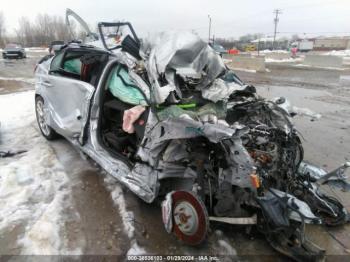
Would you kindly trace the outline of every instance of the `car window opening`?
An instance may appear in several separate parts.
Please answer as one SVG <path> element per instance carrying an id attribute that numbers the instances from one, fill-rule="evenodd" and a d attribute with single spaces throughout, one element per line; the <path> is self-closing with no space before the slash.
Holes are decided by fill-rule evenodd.
<path id="1" fill-rule="evenodd" d="M 118 64 L 110 71 L 105 84 L 105 93 L 103 99 L 103 110 L 100 121 L 100 132 L 103 144 L 114 153 L 122 155 L 132 161 L 138 146 L 142 140 L 149 112 L 148 102 L 146 96 L 130 76 L 128 71 L 122 64 Z"/>

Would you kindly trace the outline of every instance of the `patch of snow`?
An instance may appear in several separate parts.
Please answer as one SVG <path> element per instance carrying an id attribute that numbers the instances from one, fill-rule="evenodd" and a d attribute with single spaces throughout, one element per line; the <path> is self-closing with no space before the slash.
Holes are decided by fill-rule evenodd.
<path id="1" fill-rule="evenodd" d="M 323 69 L 332 70 L 336 70 L 343 71 L 348 69 L 350 68 L 344 68 L 332 67 L 328 67 L 314 66 L 302 64 L 295 64 L 297 65 L 292 65 L 298 67 L 313 68 Z"/>
<path id="2" fill-rule="evenodd" d="M 223 255 L 236 256 L 237 254 L 236 250 L 232 247 L 230 243 L 229 243 L 223 239 L 219 239 L 218 242 L 218 246 L 219 244 L 220 249 L 222 249 L 222 251 L 220 250 L 222 253 L 219 255 Z"/>
<path id="3" fill-rule="evenodd" d="M 302 58 L 291 58 L 279 59 L 265 58 L 265 62 L 268 63 L 286 63 L 301 62 L 302 60 Z"/>
<path id="4" fill-rule="evenodd" d="M 25 255 L 56 255 L 65 252 L 69 253 L 69 247 L 65 246 L 60 236 L 64 223 L 62 212 L 69 200 L 70 190 L 67 176 L 49 144 L 39 133 L 36 126 L 34 108 L 34 91 L 4 95 L 0 95 L 1 142 L 0 150 L 24 150 L 28 152 L 9 158 L 1 159 L 0 164 L 0 236 L 7 236 L 15 226 L 22 229 L 18 234 L 16 243 L 11 243 L 14 249 Z M 80 250 L 75 250 L 74 254 L 79 254 Z"/>
<path id="5" fill-rule="evenodd" d="M 251 69 L 239 68 L 235 68 L 231 67 L 232 70 L 242 71 L 251 73 L 255 73 L 258 71 Z"/>
<path id="6" fill-rule="evenodd" d="M 272 37 L 262 37 L 251 41 L 252 43 L 265 42 L 273 42 L 274 40 L 274 38 Z"/>
<path id="7" fill-rule="evenodd" d="M 279 104 L 279 107 L 283 109 L 285 111 L 290 114 L 296 114 L 300 116 L 306 116 L 311 118 L 315 120 L 315 119 L 319 119 L 323 116 L 321 114 L 317 113 L 316 113 L 308 108 L 303 108 L 297 107 L 292 105 L 288 99 L 284 99 L 286 100 L 284 102 Z M 276 97 L 272 99 L 273 102 L 277 102 L 280 98 L 281 97 Z"/>
<path id="8" fill-rule="evenodd" d="M 148 253 L 143 248 L 138 245 L 137 241 L 133 241 L 133 242 L 130 248 L 127 253 L 127 256 L 134 255 L 145 255 Z"/>
<path id="9" fill-rule="evenodd" d="M 31 84 L 35 84 L 35 78 L 30 78 L 14 77 L 0 77 L 0 80 L 9 81 L 18 81 L 27 83 Z"/>
<path id="10" fill-rule="evenodd" d="M 339 56 L 344 57 L 350 57 L 350 49 L 345 49 L 347 50 L 333 50 L 329 52 L 322 54 L 325 55 Z"/>
<path id="11" fill-rule="evenodd" d="M 31 52 L 48 52 L 49 50 L 48 48 L 36 47 L 32 47 L 28 48 L 25 48 L 25 51 L 28 52 L 28 51 Z"/>
<path id="12" fill-rule="evenodd" d="M 268 50 L 261 50 L 258 52 L 262 54 L 271 53 L 289 53 L 288 51 L 284 50 L 272 50 L 266 49 Z"/>
<path id="13" fill-rule="evenodd" d="M 118 209 L 122 219 L 124 228 L 124 232 L 128 235 L 128 237 L 131 241 L 131 246 L 126 255 L 143 255 L 148 254 L 146 250 L 138 245 L 135 234 L 134 214 L 132 211 L 128 211 L 123 191 L 121 185 L 117 182 L 115 178 L 107 174 L 105 175 L 104 181 L 106 185 L 108 190 L 111 192 L 111 196 L 114 203 Z"/>
<path id="14" fill-rule="evenodd" d="M 319 119 L 323 116 L 321 114 L 317 113 L 316 113 L 308 108 L 301 108 L 294 106 L 292 108 L 292 112 L 296 113 L 298 115 L 303 116 L 307 116 L 312 118 L 313 119 Z"/>
<path id="15" fill-rule="evenodd" d="M 123 193 L 121 185 L 117 182 L 115 178 L 111 177 L 110 175 L 106 175 L 104 179 L 105 184 L 106 183 L 108 190 L 110 190 L 112 199 L 114 203 L 117 207 L 122 218 L 125 233 L 127 234 L 130 239 L 133 239 L 135 236 L 134 215 L 132 211 L 128 211 L 126 206 L 126 202 Z"/>
<path id="16" fill-rule="evenodd" d="M 5 133 L 7 132 L 11 133 L 11 129 L 15 129 L 30 125 L 31 122 L 34 121 L 34 91 L 29 91 L 20 93 L 3 95 L 0 96 L 0 110 L 1 128 L 1 132 L 2 136 L 7 134 Z M 6 79 L 7 80 L 12 78 L 4 78 L 0 77 L 0 80 Z M 14 135 L 8 135 L 12 137 Z"/>

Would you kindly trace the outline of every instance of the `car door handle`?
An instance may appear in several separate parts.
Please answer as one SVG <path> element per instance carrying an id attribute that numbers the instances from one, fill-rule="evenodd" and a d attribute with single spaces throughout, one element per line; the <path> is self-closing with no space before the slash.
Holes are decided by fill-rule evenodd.
<path id="1" fill-rule="evenodd" d="M 52 87 L 52 84 L 48 81 L 43 81 L 43 85 L 45 85 L 47 87 Z"/>

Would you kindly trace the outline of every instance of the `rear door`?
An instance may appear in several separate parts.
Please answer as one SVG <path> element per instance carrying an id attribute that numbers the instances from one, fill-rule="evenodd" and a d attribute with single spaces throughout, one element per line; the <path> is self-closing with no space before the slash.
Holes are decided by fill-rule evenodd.
<path id="1" fill-rule="evenodd" d="M 82 139 L 84 134 L 84 130 L 88 120 L 90 103 L 92 97 L 95 89 L 91 84 L 80 80 L 81 71 L 82 65 L 81 67 L 80 57 L 86 53 L 76 50 L 67 50 L 59 54 L 52 60 L 49 73 L 43 81 L 46 96 L 47 104 L 49 107 L 52 123 L 49 124 L 65 137 L 79 139 L 80 143 L 83 143 Z"/>

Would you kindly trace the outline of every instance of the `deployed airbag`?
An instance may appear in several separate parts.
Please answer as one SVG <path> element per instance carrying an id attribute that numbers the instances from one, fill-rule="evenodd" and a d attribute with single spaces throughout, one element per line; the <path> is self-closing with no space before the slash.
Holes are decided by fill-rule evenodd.
<path id="1" fill-rule="evenodd" d="M 117 66 L 113 71 L 108 81 L 108 88 L 113 95 L 122 101 L 129 104 L 136 105 L 141 105 L 145 106 L 147 103 L 144 96 L 140 90 L 137 86 L 131 79 L 129 75 L 127 70 L 121 66 Z"/>
<path id="2" fill-rule="evenodd" d="M 81 73 L 82 61 L 81 63 L 80 58 L 75 58 L 77 59 L 72 59 L 65 62 L 64 61 L 64 66 L 63 66 L 65 71 L 76 74 L 80 75 Z"/>

